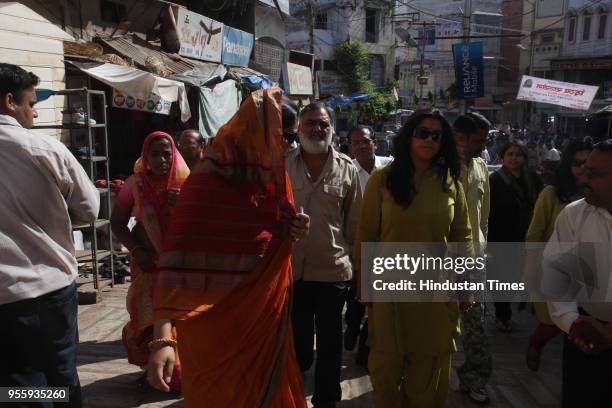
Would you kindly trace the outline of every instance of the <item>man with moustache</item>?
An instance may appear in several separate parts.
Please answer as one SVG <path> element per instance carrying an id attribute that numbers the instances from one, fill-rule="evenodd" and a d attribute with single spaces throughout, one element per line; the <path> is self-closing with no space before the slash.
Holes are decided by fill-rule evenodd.
<path id="1" fill-rule="evenodd" d="M 548 300 L 548 308 L 553 322 L 567 334 L 564 344 L 562 374 L 562 407 L 600 407 L 609 406 L 612 399 L 612 185 L 612 138 L 595 145 L 584 166 L 584 198 L 567 205 L 558 215 L 554 231 L 545 248 L 543 267 L 544 272 L 543 291 Z"/>
<path id="2" fill-rule="evenodd" d="M 177 146 L 182 156 L 191 171 L 201 158 L 206 144 L 203 136 L 195 129 L 186 129 L 181 134 Z"/>
<path id="3" fill-rule="evenodd" d="M 296 208 L 302 208 L 310 217 L 309 235 L 294 244 L 292 262 L 295 285 L 292 314 L 296 354 L 301 371 L 305 372 L 312 366 L 314 358 L 313 349 L 315 332 L 317 356 L 315 372 L 315 387 L 312 402 L 315 408 L 335 407 L 341 397 L 340 376 L 342 352 L 342 310 L 349 284 L 353 277 L 353 268 L 350 255 L 360 219 L 361 193 L 358 172 L 350 158 L 332 148 L 332 114 L 326 105 L 320 102 L 307 105 L 300 113 L 298 131 L 300 146 L 287 155 L 286 166 L 293 189 Z"/>

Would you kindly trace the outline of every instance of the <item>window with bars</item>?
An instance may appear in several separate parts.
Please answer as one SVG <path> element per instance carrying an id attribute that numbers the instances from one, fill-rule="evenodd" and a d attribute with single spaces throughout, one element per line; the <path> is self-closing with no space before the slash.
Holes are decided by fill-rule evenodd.
<path id="1" fill-rule="evenodd" d="M 315 16 L 315 27 L 313 28 L 318 29 L 327 30 L 328 26 L 327 13 L 326 11 L 320 11 L 322 12 L 318 12 Z"/>
<path id="2" fill-rule="evenodd" d="M 365 19 L 365 42 L 370 43 L 377 43 L 377 10 L 373 9 L 366 8 L 365 11 L 366 18 Z"/>
<path id="3" fill-rule="evenodd" d="M 583 29 L 582 40 L 587 42 L 590 38 L 591 24 L 591 16 L 585 15 L 583 19 Z"/>
<path id="4" fill-rule="evenodd" d="M 599 22 L 597 39 L 604 39 L 605 37 L 606 32 L 607 20 L 608 15 L 607 14 L 603 14 L 599 16 Z"/>
<path id="5" fill-rule="evenodd" d="M 576 18 L 572 18 L 569 20 L 568 37 L 568 41 L 569 43 L 573 43 L 575 40 L 576 22 Z"/>

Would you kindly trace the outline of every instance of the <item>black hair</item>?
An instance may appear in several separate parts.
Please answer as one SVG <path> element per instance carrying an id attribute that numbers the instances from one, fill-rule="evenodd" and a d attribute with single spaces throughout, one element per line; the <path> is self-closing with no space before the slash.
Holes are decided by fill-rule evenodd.
<path id="1" fill-rule="evenodd" d="M 576 153 L 583 151 L 591 151 L 593 147 L 592 139 L 587 137 L 583 139 L 575 139 L 571 140 L 563 152 L 561 160 L 553 176 L 552 185 L 555 189 L 556 194 L 560 201 L 564 203 L 569 203 L 578 192 L 578 186 L 575 178 L 572 174 L 572 163 L 575 157 Z"/>
<path id="2" fill-rule="evenodd" d="M 39 84 L 39 78 L 31 72 L 26 71 L 20 67 L 12 64 L 0 63 L 0 97 L 4 98 L 6 94 L 11 93 L 13 96 L 17 104 L 21 104 L 22 100 L 22 92 Z"/>
<path id="3" fill-rule="evenodd" d="M 282 125 L 284 130 L 293 129 L 294 126 L 297 120 L 299 107 L 293 102 L 284 96 L 282 106 Z"/>
<path id="4" fill-rule="evenodd" d="M 371 141 L 376 141 L 376 140 L 373 128 L 369 126 L 365 125 L 359 125 L 350 129 L 347 134 L 347 138 L 350 144 L 351 140 L 351 136 L 353 132 L 365 130 L 369 132 Z"/>
<path id="5" fill-rule="evenodd" d="M 333 113 L 330 107 L 328 106 L 323 102 L 318 101 L 320 102 L 314 102 L 307 105 L 299 112 L 299 118 L 302 118 L 304 114 L 313 111 L 317 110 L 322 109 L 326 111 L 329 117 L 331 123 L 333 128 Z"/>
<path id="6" fill-rule="evenodd" d="M 474 122 L 478 128 L 484 130 L 489 131 L 492 125 L 490 121 L 484 116 L 478 112 L 470 112 L 466 114 L 466 115 L 473 119 Z"/>
<path id="7" fill-rule="evenodd" d="M 598 142 L 593 147 L 594 150 L 602 152 L 608 152 L 612 151 L 612 139 L 609 139 Z"/>
<path id="8" fill-rule="evenodd" d="M 194 133 L 198 136 L 196 136 L 197 142 L 199 144 L 203 144 L 205 143 L 205 139 L 201 133 L 198 130 L 194 129 L 185 129 L 181 134 L 181 135 L 188 132 L 190 133 Z"/>
<path id="9" fill-rule="evenodd" d="M 299 108 L 295 103 L 286 97 L 284 96 L 282 106 L 282 118 L 283 136 L 286 142 L 291 145 L 296 141 L 297 137 L 297 133 L 293 131 L 295 125 L 298 119 L 298 112 Z"/>
<path id="10" fill-rule="evenodd" d="M 455 121 L 453 125 L 454 130 L 463 134 L 468 135 L 474 134 L 478 128 L 473 118 L 467 115 L 463 115 L 458 117 Z"/>
<path id="11" fill-rule="evenodd" d="M 411 155 L 410 145 L 415 131 L 422 121 L 428 118 L 438 120 L 442 126 L 442 137 L 440 143 L 440 150 L 432 160 L 432 165 L 436 169 L 443 191 L 449 192 L 447 176 L 450 174 L 456 187 L 460 172 L 460 162 L 451 126 L 441 113 L 436 110 L 420 110 L 411 115 L 395 137 L 393 143 L 395 157 L 386 178 L 386 186 L 391 195 L 398 204 L 408 208 L 416 194 L 414 176 L 415 170 Z"/>
<path id="12" fill-rule="evenodd" d="M 525 160 L 528 160 L 528 151 L 525 145 L 515 142 L 506 142 L 500 150 L 499 155 L 499 157 L 503 160 L 504 157 L 506 153 L 509 149 L 513 147 L 517 147 L 519 149 Z"/>

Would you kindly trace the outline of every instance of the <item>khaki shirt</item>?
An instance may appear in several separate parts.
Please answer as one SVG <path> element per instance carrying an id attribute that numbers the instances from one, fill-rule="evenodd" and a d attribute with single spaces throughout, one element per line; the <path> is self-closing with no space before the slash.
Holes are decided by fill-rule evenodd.
<path id="1" fill-rule="evenodd" d="M 308 236 L 294 244 L 292 258 L 294 280 L 326 282 L 342 282 L 352 279 L 352 265 L 351 258 L 352 248 L 358 228 L 362 201 L 358 172 L 349 157 L 332 149 L 327 161 L 318 180 L 312 181 L 301 153 L 301 148 L 298 148 L 288 154 L 286 160 L 286 168 L 292 184 L 296 208 L 303 207 L 304 212 L 310 216 L 310 230 Z"/>
<path id="2" fill-rule="evenodd" d="M 482 158 L 475 158 L 470 161 L 468 167 L 462 163 L 460 179 L 465 192 L 471 229 L 475 252 L 478 254 L 484 252 L 487 240 L 490 199 L 489 180 L 487 166 Z"/>

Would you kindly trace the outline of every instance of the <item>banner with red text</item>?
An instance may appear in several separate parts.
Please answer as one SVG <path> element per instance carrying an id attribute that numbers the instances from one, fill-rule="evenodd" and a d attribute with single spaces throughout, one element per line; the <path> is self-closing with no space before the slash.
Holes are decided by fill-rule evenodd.
<path id="1" fill-rule="evenodd" d="M 556 81 L 524 75 L 521 81 L 521 85 L 518 93 L 517 100 L 522 100 L 552 104 L 566 107 L 574 109 L 588 111 L 591 104 L 597 92 L 599 87 L 579 84 Z"/>

